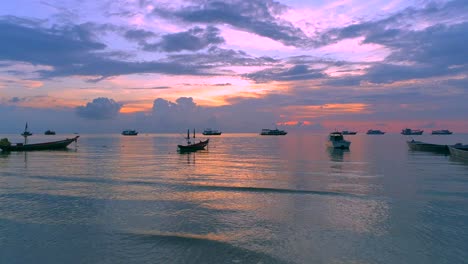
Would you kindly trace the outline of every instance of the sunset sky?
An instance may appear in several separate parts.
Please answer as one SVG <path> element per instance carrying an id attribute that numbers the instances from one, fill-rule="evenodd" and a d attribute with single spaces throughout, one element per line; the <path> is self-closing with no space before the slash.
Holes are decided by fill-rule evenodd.
<path id="1" fill-rule="evenodd" d="M 0 1 L 0 133 L 17 133 L 28 122 L 32 131 L 42 132 L 46 129 L 67 132 L 119 132 L 127 127 L 146 132 L 178 132 L 190 127 L 202 128 L 210 127 L 229 132 L 257 132 L 262 128 L 280 127 L 290 130 L 323 131 L 342 129 L 365 131 L 372 128 L 395 132 L 407 127 L 429 130 L 448 129 L 458 132 L 468 132 L 468 6 L 467 0 L 443 1 L 422 1 L 344 0 L 340 1 L 284 0 L 217 1 L 201 0 L 186 1 L 132 0 L 17 0 Z"/>

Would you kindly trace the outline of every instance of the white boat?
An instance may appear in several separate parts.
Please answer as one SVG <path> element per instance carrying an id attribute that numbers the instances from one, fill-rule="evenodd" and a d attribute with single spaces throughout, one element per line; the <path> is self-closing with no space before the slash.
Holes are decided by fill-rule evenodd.
<path id="1" fill-rule="evenodd" d="M 448 130 L 433 130 L 432 133 L 434 135 L 450 135 L 454 133 Z"/>
<path id="2" fill-rule="evenodd" d="M 454 146 L 449 146 L 450 155 L 455 158 L 463 160 L 468 161 L 468 146 L 464 145 L 464 147 L 457 147 L 456 145 Z"/>
<path id="3" fill-rule="evenodd" d="M 333 132 L 329 134 L 327 145 L 330 146 L 328 147 L 343 149 L 349 149 L 351 142 L 344 139 L 343 134 L 340 132 Z"/>
<path id="4" fill-rule="evenodd" d="M 210 128 L 206 128 L 203 132 L 202 134 L 205 135 L 221 135 L 222 133 L 222 132 L 218 130 L 214 130 Z"/>
<path id="5" fill-rule="evenodd" d="M 375 130 L 369 129 L 371 130 L 368 130 L 366 134 L 371 135 L 382 135 L 386 133 L 380 130 Z"/>
<path id="6" fill-rule="evenodd" d="M 415 129 L 405 128 L 406 129 L 402 129 L 401 134 L 404 135 L 422 135 L 424 131 L 419 129 Z"/>
<path id="7" fill-rule="evenodd" d="M 259 134 L 262 135 L 286 135 L 287 133 L 286 131 L 277 129 L 262 129 L 261 133 Z"/>

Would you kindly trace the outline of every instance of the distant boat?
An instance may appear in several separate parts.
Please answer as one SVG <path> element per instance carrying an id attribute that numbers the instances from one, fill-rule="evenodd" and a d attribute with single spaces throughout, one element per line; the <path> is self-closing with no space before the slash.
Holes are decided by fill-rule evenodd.
<path id="1" fill-rule="evenodd" d="M 138 132 L 135 130 L 124 130 L 121 134 L 125 136 L 134 136 L 138 135 Z"/>
<path id="2" fill-rule="evenodd" d="M 343 130 L 342 133 L 344 135 L 356 135 L 357 133 L 358 132 L 354 131 Z"/>
<path id="3" fill-rule="evenodd" d="M 262 129 L 261 133 L 259 134 L 262 135 L 286 135 L 287 133 L 287 132 L 283 130 L 273 129 Z"/>
<path id="4" fill-rule="evenodd" d="M 454 133 L 448 130 L 433 130 L 431 134 L 436 135 L 450 135 Z"/>
<path id="5" fill-rule="evenodd" d="M 454 157 L 454 158 L 461 159 L 467 161 L 468 161 L 468 145 L 467 145 L 455 144 L 457 145 L 449 146 L 450 155 Z"/>
<path id="6" fill-rule="evenodd" d="M 423 151 L 436 152 L 448 154 L 449 153 L 449 149 L 447 145 L 437 144 L 428 143 L 419 141 L 411 140 L 412 141 L 407 141 L 407 146 L 408 144 L 409 149 L 416 151 Z"/>
<path id="7" fill-rule="evenodd" d="M 70 139 L 68 138 L 64 140 L 59 141 L 39 143 L 33 144 L 26 144 L 20 143 L 12 144 L 7 140 L 9 139 L 4 138 L 0 140 L 0 148 L 4 151 L 26 151 L 45 150 L 49 150 L 64 149 L 70 144 L 73 142 L 76 142 L 79 137 L 80 136 L 76 136 L 76 137 Z"/>
<path id="8" fill-rule="evenodd" d="M 403 129 L 402 128 L 401 134 L 404 135 L 421 135 L 423 134 L 423 130 L 415 129 L 415 130 L 407 128 Z"/>
<path id="9" fill-rule="evenodd" d="M 327 145 L 329 146 L 329 147 L 341 149 L 349 149 L 351 142 L 345 140 L 342 133 L 340 132 L 333 132 L 329 134 Z"/>
<path id="10" fill-rule="evenodd" d="M 199 150 L 203 150 L 208 145 L 209 141 L 209 139 L 207 139 L 204 141 L 200 141 L 196 143 L 192 143 L 190 139 L 190 132 L 191 131 L 187 130 L 187 137 L 185 138 L 187 141 L 187 145 L 178 145 L 178 149 L 182 152 L 191 152 Z M 195 138 L 195 129 L 193 132 L 193 138 Z"/>
<path id="11" fill-rule="evenodd" d="M 24 137 L 30 136 L 34 135 L 32 133 L 28 131 L 28 124 L 26 123 L 24 132 L 20 134 Z"/>
<path id="12" fill-rule="evenodd" d="M 202 134 L 205 135 L 221 135 L 222 133 L 221 131 L 217 130 L 213 130 L 210 128 L 208 128 L 204 130 Z"/>
<path id="13" fill-rule="evenodd" d="M 368 130 L 366 134 L 371 135 L 382 135 L 386 133 L 380 130 L 375 130 L 369 129 L 371 130 Z"/>
<path id="14" fill-rule="evenodd" d="M 51 130 L 48 130 L 43 133 L 46 135 L 56 135 L 56 132 Z"/>

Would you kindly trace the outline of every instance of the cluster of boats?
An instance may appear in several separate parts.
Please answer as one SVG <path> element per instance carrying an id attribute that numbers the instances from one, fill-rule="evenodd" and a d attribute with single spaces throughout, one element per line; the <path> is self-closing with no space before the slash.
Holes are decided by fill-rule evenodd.
<path id="1" fill-rule="evenodd" d="M 405 128 L 406 129 L 402 129 L 401 134 L 404 135 L 422 135 L 424 131 L 419 129 L 415 129 Z M 454 133 L 448 130 L 433 130 L 431 134 L 436 135 L 450 135 Z M 371 129 L 366 132 L 367 135 L 382 135 L 386 133 L 385 131 Z M 355 135 L 358 133 L 355 131 L 342 130 L 344 131 L 340 132 L 344 135 Z"/>
<path id="2" fill-rule="evenodd" d="M 0 149 L 3 151 L 18 151 L 45 150 L 64 149 L 73 142 L 77 142 L 79 136 L 62 140 L 49 142 L 31 144 L 27 144 L 27 138 L 33 134 L 28 130 L 28 125 L 26 124 L 25 129 L 21 134 L 24 138 L 24 143 L 11 144 L 6 138 L 0 139 Z M 452 145 L 442 145 L 423 142 L 412 139 L 406 143 L 411 150 L 439 152 L 448 154 L 449 153 L 455 157 L 468 160 L 468 145 L 464 145 L 460 143 Z M 329 147 L 339 149 L 349 149 L 351 142 L 345 139 L 343 135 L 356 135 L 357 131 L 351 131 L 345 130 L 340 132 L 336 131 L 329 134 L 327 144 Z M 191 138 L 189 129 L 185 138 L 187 142 L 185 145 L 177 145 L 180 152 L 203 150 L 209 145 L 209 139 L 196 141 L 195 128 Z M 262 129 L 259 135 L 272 135 L 270 136 L 286 135 L 287 131 L 276 129 Z M 404 135 L 422 135 L 423 130 L 405 128 L 400 133 Z M 207 136 L 216 135 L 222 135 L 221 131 L 214 129 L 208 128 L 203 131 L 203 135 Z M 125 136 L 136 136 L 139 132 L 131 129 L 123 130 L 121 134 Z M 431 134 L 438 135 L 449 135 L 453 133 L 448 130 L 434 130 Z M 368 130 L 366 134 L 371 135 L 381 135 L 386 133 L 378 130 Z M 48 130 L 43 134 L 48 135 L 56 135 L 55 131 Z"/>
<path id="3" fill-rule="evenodd" d="M 401 131 L 402 136 L 403 135 L 422 135 L 424 131 L 419 129 L 412 129 L 406 128 Z M 450 135 L 454 133 L 448 130 L 434 130 L 430 133 L 433 135 Z"/>

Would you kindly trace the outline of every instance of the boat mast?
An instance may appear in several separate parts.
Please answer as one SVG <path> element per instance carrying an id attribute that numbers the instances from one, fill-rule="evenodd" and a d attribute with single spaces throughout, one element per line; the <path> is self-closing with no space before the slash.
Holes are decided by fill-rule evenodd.
<path id="1" fill-rule="evenodd" d="M 188 128 L 187 133 L 187 139 L 186 137 L 187 141 L 187 145 L 188 144 L 192 143 L 190 141 L 190 131 Z"/>
<path id="2" fill-rule="evenodd" d="M 26 121 L 25 129 L 23 133 L 24 141 L 24 145 L 28 144 L 27 143 L 27 138 L 29 134 L 28 129 L 27 131 L 28 127 L 28 123 Z"/>
<path id="3" fill-rule="evenodd" d="M 193 129 L 193 138 L 195 138 L 195 129 Z"/>

